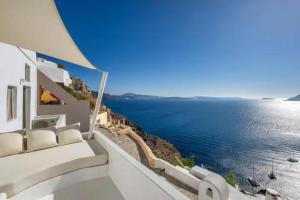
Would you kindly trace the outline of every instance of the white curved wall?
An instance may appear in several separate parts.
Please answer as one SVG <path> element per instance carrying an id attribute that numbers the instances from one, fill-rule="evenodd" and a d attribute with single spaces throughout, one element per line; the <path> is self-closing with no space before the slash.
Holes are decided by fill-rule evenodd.
<path id="1" fill-rule="evenodd" d="M 189 171 L 179 166 L 174 166 L 165 161 L 161 159 L 156 159 L 155 162 L 155 167 L 161 169 L 165 169 L 165 173 L 179 180 L 183 183 L 196 190 L 198 190 L 201 180 L 200 180 L 189 173 Z"/>
<path id="2" fill-rule="evenodd" d="M 132 157 L 126 152 L 102 134 L 96 131 L 94 135 L 95 139 L 103 146 L 108 153 L 109 157 L 109 175 L 125 199 L 136 200 L 190 200 L 180 192 L 164 179 L 160 177 L 152 171 L 136 160 Z"/>
<path id="3" fill-rule="evenodd" d="M 0 133 L 3 132 L 18 130 L 23 128 L 23 86 L 27 86 L 31 87 L 31 111 L 30 115 L 32 120 L 36 116 L 37 102 L 36 104 L 37 85 L 36 53 L 28 50 L 18 48 L 14 46 L 3 43 L 0 43 L 0 101 Z M 6 109 L 7 101 L 7 86 L 13 86 L 17 87 L 17 119 L 7 120 L 7 107 Z M 30 82 L 24 81 L 20 81 L 25 79 L 25 64 L 30 65 Z"/>

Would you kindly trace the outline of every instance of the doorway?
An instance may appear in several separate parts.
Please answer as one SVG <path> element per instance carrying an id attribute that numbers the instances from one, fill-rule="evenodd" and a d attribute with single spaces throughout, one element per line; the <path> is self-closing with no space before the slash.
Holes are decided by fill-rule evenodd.
<path id="1" fill-rule="evenodd" d="M 30 116 L 31 108 L 30 110 L 31 100 L 31 88 L 27 86 L 24 86 L 23 89 L 23 128 L 28 129 L 30 129 L 30 123 L 31 117 L 30 119 L 31 114 Z"/>

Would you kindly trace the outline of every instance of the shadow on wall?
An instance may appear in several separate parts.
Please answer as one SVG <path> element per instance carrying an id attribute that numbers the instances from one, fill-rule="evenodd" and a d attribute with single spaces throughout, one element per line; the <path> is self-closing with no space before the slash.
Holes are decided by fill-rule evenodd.
<path id="1" fill-rule="evenodd" d="M 44 74 L 38 70 L 37 75 L 37 86 L 38 90 L 37 101 L 37 115 L 51 115 L 66 114 L 66 123 L 67 125 L 76 123 L 80 122 L 81 132 L 85 132 L 89 130 L 90 120 L 90 102 L 85 100 L 78 100 L 66 91 L 59 85 L 50 79 Z M 63 100 L 64 104 L 60 104 L 46 105 L 41 103 L 40 95 L 42 91 L 41 92 L 41 88 L 50 91 L 62 100 Z"/>

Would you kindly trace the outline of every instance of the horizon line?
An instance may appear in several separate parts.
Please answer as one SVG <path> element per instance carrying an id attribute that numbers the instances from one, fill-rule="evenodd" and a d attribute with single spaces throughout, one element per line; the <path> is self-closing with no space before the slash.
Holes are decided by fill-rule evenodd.
<path id="1" fill-rule="evenodd" d="M 297 96 L 297 95 L 290 97 L 273 97 L 263 96 L 262 97 L 254 96 L 256 97 L 252 96 L 253 97 L 247 96 L 237 96 L 239 95 L 231 96 L 225 96 L 203 95 L 185 96 L 169 95 L 171 96 L 159 95 L 147 94 L 143 94 L 132 92 L 128 92 L 116 94 L 116 93 L 105 92 L 105 94 L 107 94 L 117 96 L 121 96 L 127 94 L 139 95 L 148 96 L 158 97 L 169 98 L 189 98 L 200 97 L 217 98 L 233 98 L 248 99 L 252 99 L 254 100 L 268 98 L 276 100 L 284 100 Z M 96 92 L 98 91 L 93 91 Z"/>

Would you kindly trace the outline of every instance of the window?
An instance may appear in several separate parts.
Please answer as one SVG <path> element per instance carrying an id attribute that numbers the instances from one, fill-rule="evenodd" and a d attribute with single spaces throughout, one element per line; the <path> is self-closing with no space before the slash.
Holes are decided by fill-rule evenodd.
<path id="1" fill-rule="evenodd" d="M 30 82 L 30 66 L 27 64 L 25 64 L 25 80 L 29 82 Z"/>
<path id="2" fill-rule="evenodd" d="M 17 87 L 12 86 L 8 86 L 7 93 L 7 120 L 15 119 L 17 116 Z"/>

